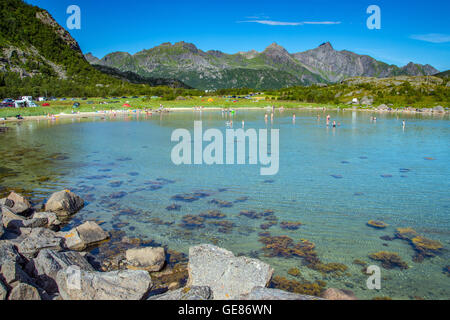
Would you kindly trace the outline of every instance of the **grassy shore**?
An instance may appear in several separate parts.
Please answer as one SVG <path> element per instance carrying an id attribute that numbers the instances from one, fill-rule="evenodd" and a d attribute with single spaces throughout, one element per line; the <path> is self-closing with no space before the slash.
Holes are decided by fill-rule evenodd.
<path id="1" fill-rule="evenodd" d="M 194 97 L 183 100 L 175 100 L 167 101 L 159 99 L 154 99 L 132 98 L 111 100 L 113 99 L 92 98 L 84 100 L 49 101 L 50 106 L 46 107 L 42 106 L 43 102 L 37 103 L 39 107 L 29 108 L 4 108 L 0 109 L 0 118 L 5 118 L 10 120 L 20 114 L 23 117 L 32 117 L 45 116 L 49 114 L 54 115 L 70 115 L 73 110 L 82 114 L 95 113 L 100 111 L 121 110 L 157 109 L 161 105 L 166 108 L 175 109 L 190 108 L 202 106 L 205 109 L 230 108 L 240 109 L 241 108 L 265 108 L 269 106 L 282 107 L 289 109 L 314 108 L 339 109 L 352 109 L 353 105 L 341 104 L 337 105 L 329 104 L 305 103 L 294 101 L 270 100 L 267 101 L 263 100 L 258 101 L 254 100 L 242 99 L 237 100 L 220 97 Z M 367 107 L 358 107 L 358 110 L 374 110 L 373 108 Z M 79 102 L 80 106 L 74 109 L 72 107 L 75 102 Z M 122 105 L 129 104 L 132 108 L 127 108 Z M 391 108 L 401 108 L 401 106 L 394 106 Z"/>
<path id="2" fill-rule="evenodd" d="M 102 111 L 105 110 L 114 110 L 127 109 L 122 106 L 126 103 L 130 104 L 132 110 L 141 109 L 157 109 L 162 105 L 166 108 L 191 108 L 201 106 L 205 108 L 263 108 L 270 106 L 290 108 L 324 107 L 328 108 L 349 107 L 344 105 L 339 106 L 335 105 L 304 103 L 289 101 L 263 101 L 255 102 L 251 100 L 243 99 L 237 100 L 227 99 L 220 97 L 207 97 L 203 98 L 191 98 L 184 100 L 178 100 L 166 101 L 158 99 L 148 100 L 140 98 L 134 99 L 130 98 L 113 100 L 119 102 L 113 103 L 112 99 L 91 98 L 85 101 L 80 100 L 72 101 L 49 101 L 50 107 L 42 107 L 42 103 L 38 103 L 38 107 L 30 108 L 4 108 L 0 109 L 0 118 L 14 117 L 19 114 L 24 117 L 33 116 L 41 116 L 49 114 L 59 115 L 60 114 L 71 114 L 72 110 L 82 113 Z M 74 102 L 80 102 L 80 108 L 72 109 Z M 106 101 L 109 104 L 101 104 Z M 89 105 L 88 102 L 94 102 Z"/>

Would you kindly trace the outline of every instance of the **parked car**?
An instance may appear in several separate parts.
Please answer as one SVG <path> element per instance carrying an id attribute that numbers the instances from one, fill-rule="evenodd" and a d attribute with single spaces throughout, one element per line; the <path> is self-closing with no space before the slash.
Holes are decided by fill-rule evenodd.
<path id="1" fill-rule="evenodd" d="M 79 102 L 75 102 L 72 107 L 72 108 L 76 108 L 80 107 L 80 103 Z"/>

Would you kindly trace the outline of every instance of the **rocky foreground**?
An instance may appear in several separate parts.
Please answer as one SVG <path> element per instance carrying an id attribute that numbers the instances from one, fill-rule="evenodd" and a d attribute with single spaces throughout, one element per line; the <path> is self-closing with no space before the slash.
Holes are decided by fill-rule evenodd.
<path id="1" fill-rule="evenodd" d="M 286 292 L 280 290 L 267 288 L 274 271 L 268 264 L 258 260 L 245 257 L 237 257 L 231 252 L 212 245 L 205 244 L 189 248 L 188 276 L 188 284 L 183 288 L 174 288 L 164 293 L 155 295 L 150 292 L 154 286 L 151 274 L 162 270 L 166 264 L 166 253 L 163 247 L 139 247 L 127 249 L 125 267 L 120 270 L 108 272 L 99 272 L 91 263 L 89 251 L 96 245 L 109 239 L 110 234 L 102 229 L 96 222 L 88 221 L 66 232 L 59 231 L 62 223 L 80 210 L 84 205 L 84 201 L 72 192 L 64 190 L 52 195 L 44 205 L 32 206 L 26 198 L 13 192 L 6 199 L 0 199 L 1 214 L 0 235 L 0 300 L 213 300 L 316 300 L 320 298 Z M 336 289 L 327 289 L 322 298 L 341 300 L 355 298 L 346 292 Z"/>

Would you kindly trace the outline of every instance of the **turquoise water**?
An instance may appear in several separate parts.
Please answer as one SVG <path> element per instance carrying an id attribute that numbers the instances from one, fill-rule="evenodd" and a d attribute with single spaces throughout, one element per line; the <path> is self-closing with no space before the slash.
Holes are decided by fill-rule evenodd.
<path id="1" fill-rule="evenodd" d="M 450 179 L 449 160 L 450 124 L 448 116 L 376 114 L 377 123 L 369 121 L 372 114 L 364 112 L 330 112 L 332 119 L 342 124 L 337 129 L 327 128 L 324 121 L 327 113 L 308 111 L 296 111 L 296 124 L 292 120 L 292 112 L 276 113 L 273 124 L 264 122 L 264 111 L 239 111 L 234 117 L 235 128 L 241 128 L 241 121 L 245 119 L 245 128 L 280 128 L 280 169 L 277 175 L 270 177 L 259 176 L 260 165 L 175 166 L 170 160 L 171 150 L 175 144 L 169 141 L 173 130 L 181 127 L 193 131 L 194 120 L 202 120 L 204 129 L 213 128 L 225 129 L 226 118 L 220 111 L 196 112 L 187 111 L 148 117 L 70 119 L 12 124 L 9 131 L 0 135 L 0 188 L 21 188 L 32 191 L 34 199 L 46 198 L 51 192 L 65 188 L 73 190 L 88 200 L 88 205 L 78 214 L 68 227 L 87 219 L 98 219 L 106 222 L 101 226 L 112 231 L 120 221 L 130 223 L 121 229 L 129 236 L 155 240 L 175 250 L 187 253 L 189 246 L 202 243 L 213 243 L 239 254 L 256 257 L 271 264 L 279 275 L 295 280 L 286 271 L 297 266 L 306 280 L 325 280 L 328 286 L 352 290 L 360 299 L 387 296 L 397 299 L 450 299 L 450 280 L 442 269 L 450 263 Z M 338 262 L 349 266 L 347 274 L 340 277 L 325 276 L 304 266 L 300 258 L 269 258 L 261 251 L 263 244 L 258 241 L 263 219 L 252 219 L 239 215 L 241 210 L 263 211 L 272 209 L 280 221 L 300 221 L 303 225 L 297 230 L 284 230 L 277 225 L 268 230 L 272 235 L 287 235 L 296 241 L 306 239 L 315 243 L 319 258 L 324 262 Z M 367 255 L 380 251 L 396 252 L 410 267 L 406 270 L 382 268 L 382 290 L 375 291 L 366 289 L 366 276 L 361 271 L 361 267 L 352 263 L 356 258 L 378 266 Z M 412 227 L 421 235 L 441 242 L 444 247 L 441 254 L 418 263 L 413 261 L 414 251 L 410 244 L 403 240 L 383 241 L 380 236 L 393 236 L 397 227 Z M 197 214 L 212 209 L 220 209 L 235 226 L 230 233 L 222 233 L 217 226 L 206 223 L 204 228 L 188 229 L 179 226 L 185 214 Z M 174 195 L 201 191 L 211 195 L 193 202 L 178 202 L 171 199 Z M 365 226 L 371 219 L 384 221 L 390 226 L 382 231 Z M 213 198 L 233 202 L 232 207 L 220 208 L 210 202 Z M 169 211 L 165 208 L 174 203 L 182 206 L 179 211 Z M 154 218 L 159 218 L 173 225 L 156 224 Z M 249 197 L 245 202 L 234 202 L 241 197 Z M 402 127 L 403 118 L 408 122 L 404 131 Z"/>

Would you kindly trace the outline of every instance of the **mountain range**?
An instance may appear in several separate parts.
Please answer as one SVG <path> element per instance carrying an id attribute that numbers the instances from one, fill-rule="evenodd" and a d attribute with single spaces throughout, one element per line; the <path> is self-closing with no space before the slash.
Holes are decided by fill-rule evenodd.
<path id="1" fill-rule="evenodd" d="M 440 72 L 430 65 L 416 64 L 412 62 L 403 67 L 388 64 L 377 60 L 367 55 L 359 55 L 348 50 L 336 51 L 329 42 L 324 43 L 317 48 L 303 52 L 290 53 L 280 45 L 273 43 L 260 53 L 254 50 L 229 54 L 216 50 L 202 51 L 193 44 L 184 42 L 172 43 L 164 43 L 151 49 L 141 51 L 133 55 L 126 52 L 113 52 L 100 59 L 89 53 L 84 56 L 90 64 L 105 66 L 128 72 L 132 72 L 145 77 L 168 78 L 175 78 L 192 87 L 200 89 L 211 89 L 245 87 L 260 89 L 276 89 L 292 86 L 322 83 L 326 84 L 339 82 L 347 78 L 357 76 L 382 78 L 405 75 L 412 76 L 432 75 Z"/>

